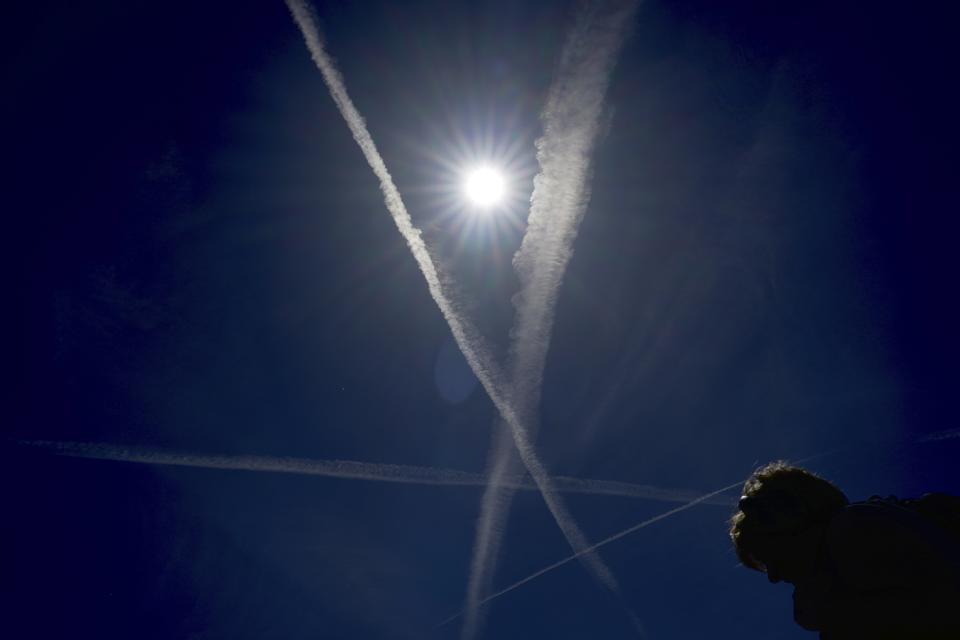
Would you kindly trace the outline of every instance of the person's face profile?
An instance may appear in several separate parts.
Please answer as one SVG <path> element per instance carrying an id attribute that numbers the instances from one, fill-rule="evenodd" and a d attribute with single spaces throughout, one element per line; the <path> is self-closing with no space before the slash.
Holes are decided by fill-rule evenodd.
<path id="1" fill-rule="evenodd" d="M 752 546 L 752 555 L 763 568 L 768 578 L 771 583 L 785 582 L 793 584 L 799 583 L 812 569 L 812 555 L 815 551 L 815 546 L 804 532 L 796 532 L 784 533 L 770 532 L 757 535 Z"/>

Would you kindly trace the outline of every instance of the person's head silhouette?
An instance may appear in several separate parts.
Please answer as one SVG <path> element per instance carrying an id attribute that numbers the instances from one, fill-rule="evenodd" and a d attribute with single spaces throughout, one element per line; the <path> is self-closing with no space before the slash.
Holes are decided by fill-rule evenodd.
<path id="1" fill-rule="evenodd" d="M 917 500 L 875 497 L 863 502 L 850 503 L 845 494 L 832 483 L 804 469 L 776 461 L 756 471 L 746 483 L 729 531 L 739 558 L 746 567 L 766 573 L 770 581 L 793 583 L 794 619 L 807 630 L 819 630 L 823 639 L 955 640 L 960 638 L 960 620 L 956 606 L 960 599 L 960 549 L 949 523 L 960 518 L 960 499 L 942 494 L 929 494 Z"/>
<path id="2" fill-rule="evenodd" d="M 803 579 L 812 565 L 812 554 L 816 553 L 818 541 L 827 522 L 850 502 L 844 493 L 830 482 L 802 468 L 790 466 L 784 462 L 774 462 L 756 471 L 745 484 L 737 513 L 732 517 L 730 534 L 741 562 L 747 567 L 766 573 L 773 583 L 782 580 L 796 584 Z"/>

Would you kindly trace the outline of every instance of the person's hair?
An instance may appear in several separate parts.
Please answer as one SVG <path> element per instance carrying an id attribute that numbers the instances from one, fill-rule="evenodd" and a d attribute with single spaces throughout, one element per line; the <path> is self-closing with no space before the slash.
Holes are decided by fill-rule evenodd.
<path id="1" fill-rule="evenodd" d="M 731 519 L 730 535 L 740 561 L 749 568 L 761 571 L 766 570 L 752 553 L 752 543 L 758 536 L 781 533 L 793 533 L 814 525 L 827 522 L 834 514 L 849 503 L 845 494 L 837 487 L 828 481 L 800 467 L 792 466 L 784 461 L 776 461 L 756 470 L 745 483 L 737 511 Z"/>

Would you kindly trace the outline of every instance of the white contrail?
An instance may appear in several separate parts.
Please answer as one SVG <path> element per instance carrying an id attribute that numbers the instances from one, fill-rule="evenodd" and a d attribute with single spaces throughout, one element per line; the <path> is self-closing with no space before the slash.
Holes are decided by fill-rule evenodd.
<path id="1" fill-rule="evenodd" d="M 159 465 L 311 475 L 346 479 L 422 485 L 475 487 L 486 486 L 488 479 L 487 475 L 458 470 L 430 467 L 345 460 L 330 460 L 248 455 L 208 455 L 174 451 L 138 446 L 127 446 L 104 443 L 36 440 L 17 440 L 17 444 L 61 456 Z M 614 481 L 575 478 L 560 476 L 553 479 L 558 490 L 571 493 L 618 496 L 664 502 L 687 502 L 695 492 Z M 502 479 L 506 485 L 517 490 L 538 491 L 536 483 L 518 474 Z M 731 501 L 717 500 L 713 504 L 732 507 Z"/>
<path id="2" fill-rule="evenodd" d="M 916 440 L 919 443 L 925 443 L 942 441 L 944 440 L 960 438 L 960 429 L 952 429 L 948 430 L 945 430 L 928 434 Z"/>
<path id="3" fill-rule="evenodd" d="M 479 604 L 484 605 L 501 596 L 520 587 L 529 582 L 586 554 L 591 552 L 666 518 L 708 501 L 733 488 L 741 487 L 745 481 L 741 480 L 727 486 L 699 497 L 687 503 L 639 523 L 606 538 L 590 546 L 583 550 L 570 555 L 486 597 Z M 460 611 L 439 623 L 438 627 L 443 626 L 466 614 L 466 609 Z"/>
<path id="4" fill-rule="evenodd" d="M 499 383 L 502 377 L 478 331 L 458 313 L 442 283 L 435 265 L 421 236 L 420 230 L 415 227 L 389 172 L 371 137 L 362 117 L 350 99 L 342 78 L 326 51 L 311 9 L 303 0 L 286 0 L 287 5 L 304 38 L 313 60 L 319 69 L 334 101 L 364 156 L 380 183 L 386 206 L 400 232 L 406 241 L 425 279 L 430 293 L 451 329 L 455 341 L 475 374 L 502 415 L 512 417 L 512 412 L 503 400 Z"/>
<path id="5" fill-rule="evenodd" d="M 573 244 L 590 195 L 587 187 L 592 151 L 599 131 L 604 99 L 611 71 L 637 5 L 635 0 L 609 2 L 593 2 L 585 6 L 564 49 L 557 75 L 551 88 L 543 115 L 545 132 L 537 143 L 540 171 L 535 179 L 527 230 L 513 262 L 522 286 L 515 300 L 516 310 L 510 350 L 510 373 L 515 407 L 532 438 L 536 434 L 542 381 L 560 283 L 573 252 Z M 462 639 L 471 640 L 480 627 L 479 605 L 492 578 L 506 514 L 512 498 L 512 489 L 499 482 L 501 475 L 509 473 L 513 453 L 507 447 L 491 447 L 491 481 L 482 500 L 467 596 L 466 613 Z M 570 522 L 565 533 L 575 552 L 609 589 L 617 591 L 616 579 L 596 553 L 585 551 L 590 544 L 575 526 L 561 503 L 544 494 L 558 523 Z"/>
<path id="6" fill-rule="evenodd" d="M 301 0 L 287 0 L 287 5 L 302 33 L 312 57 L 322 74 L 333 99 L 372 169 L 379 179 L 386 205 L 401 233 L 405 238 L 427 282 L 429 291 L 443 314 L 462 353 L 501 416 L 509 426 L 522 461 L 543 495 L 549 509 L 574 550 L 583 549 L 589 542 L 572 519 L 550 483 L 550 478 L 536 455 L 525 427 L 510 401 L 517 396 L 508 397 L 503 386 L 504 377 L 493 361 L 479 334 L 457 311 L 443 287 L 437 271 L 418 230 L 414 226 L 388 171 L 361 117 L 349 97 L 341 77 L 325 50 L 314 18 L 308 6 Z M 616 588 L 615 578 L 595 556 L 589 565 L 600 580 L 612 588 Z"/>
<path id="7" fill-rule="evenodd" d="M 461 634 L 462 640 L 470 640 L 480 633 L 484 620 L 481 616 L 480 602 L 491 590 L 494 571 L 504 536 L 507 518 L 514 493 L 506 483 L 507 478 L 519 465 L 509 428 L 504 425 L 500 419 L 495 424 L 488 462 L 489 481 L 482 496 L 480 514 L 478 518 L 467 586 L 466 613 Z"/>

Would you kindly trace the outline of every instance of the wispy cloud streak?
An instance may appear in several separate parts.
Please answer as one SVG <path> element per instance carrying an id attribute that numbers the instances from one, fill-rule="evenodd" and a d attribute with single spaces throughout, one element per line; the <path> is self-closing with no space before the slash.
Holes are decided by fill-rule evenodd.
<path id="1" fill-rule="evenodd" d="M 488 475 L 458 470 L 432 467 L 344 460 L 331 460 L 249 455 L 207 455 L 136 446 L 124 446 L 105 443 L 33 440 L 19 440 L 16 444 L 61 456 L 156 465 L 191 467 L 212 469 L 286 473 L 368 481 L 453 487 L 482 487 L 488 483 Z M 556 488 L 564 492 L 594 495 L 605 495 L 666 502 L 686 502 L 695 495 L 692 491 L 604 480 L 561 477 L 552 478 Z M 503 479 L 506 485 L 518 490 L 538 491 L 537 485 L 527 477 L 516 475 Z M 731 506 L 731 501 L 717 500 L 711 504 Z"/>
<path id="2" fill-rule="evenodd" d="M 547 573 L 602 547 L 662 520 L 710 500 L 726 492 L 743 485 L 743 479 L 727 486 L 699 497 L 687 503 L 648 519 L 612 535 L 582 550 L 568 556 L 484 598 L 479 604 L 484 605 L 499 597 L 516 589 Z M 466 608 L 441 622 L 437 627 L 442 627 L 454 621 L 467 613 Z"/>
<path id="3" fill-rule="evenodd" d="M 638 2 L 632 0 L 620 0 L 585 4 L 567 43 L 543 113 L 544 135 L 537 141 L 537 155 L 541 170 L 535 179 L 527 230 L 513 262 L 522 286 L 515 299 L 515 321 L 511 333 L 510 366 L 512 402 L 528 431 L 527 440 L 535 437 L 542 382 L 558 293 L 589 198 L 590 159 L 598 135 L 609 77 Z M 468 587 L 466 613 L 462 636 L 463 640 L 474 638 L 481 625 L 480 606 L 492 578 L 513 489 L 500 482 L 512 470 L 514 454 L 509 447 L 491 447 L 491 482 L 482 499 Z M 586 540 L 557 496 L 546 490 L 543 495 L 578 558 L 612 591 L 618 591 L 616 579 Z M 517 441 L 521 459 L 525 453 Z"/>
<path id="4" fill-rule="evenodd" d="M 916 440 L 916 442 L 921 443 L 937 442 L 952 439 L 960 438 L 960 429 L 951 429 L 932 433 L 924 436 Z"/>

